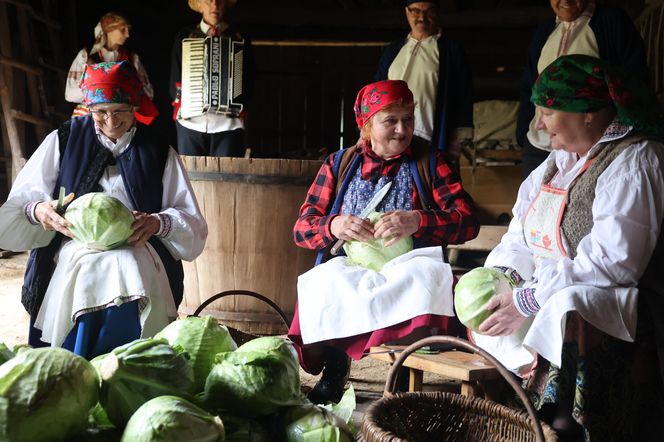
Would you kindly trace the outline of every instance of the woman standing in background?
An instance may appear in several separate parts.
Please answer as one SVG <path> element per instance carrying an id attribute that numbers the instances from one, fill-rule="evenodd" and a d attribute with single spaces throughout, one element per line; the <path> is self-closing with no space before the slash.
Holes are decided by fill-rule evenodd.
<path id="1" fill-rule="evenodd" d="M 146 100 L 144 105 L 139 108 L 136 114 L 136 119 L 141 123 L 150 124 L 158 114 L 158 111 L 152 102 L 154 92 L 146 71 L 136 53 L 122 47 L 130 36 L 131 25 L 125 17 L 115 12 L 108 12 L 101 17 L 94 30 L 95 42 L 90 51 L 84 47 L 79 51 L 70 68 L 65 88 L 65 100 L 78 104 L 71 115 L 75 117 L 88 114 L 90 110 L 83 104 L 84 96 L 80 84 L 82 75 L 86 65 L 104 62 L 112 62 L 129 61 L 135 69 L 143 86 L 143 93 L 151 100 Z"/>

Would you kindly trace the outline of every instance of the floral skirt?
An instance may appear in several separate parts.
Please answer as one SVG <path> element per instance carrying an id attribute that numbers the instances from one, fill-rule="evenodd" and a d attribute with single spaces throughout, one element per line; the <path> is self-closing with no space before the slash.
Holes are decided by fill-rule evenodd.
<path id="1" fill-rule="evenodd" d="M 640 307 L 636 341 L 632 343 L 620 340 L 602 332 L 583 320 L 580 315 L 573 313 L 568 316 L 561 367 L 554 366 L 541 358 L 533 374 L 523 383 L 536 408 L 540 409 L 546 404 L 572 403 L 572 416 L 583 428 L 585 441 L 664 441 L 664 390 L 660 374 L 651 316 Z"/>

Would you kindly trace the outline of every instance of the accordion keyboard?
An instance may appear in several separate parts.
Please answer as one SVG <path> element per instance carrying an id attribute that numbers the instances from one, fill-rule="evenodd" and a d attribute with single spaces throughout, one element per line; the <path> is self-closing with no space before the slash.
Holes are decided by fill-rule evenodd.
<path id="1" fill-rule="evenodd" d="M 205 39 L 185 39 L 182 43 L 182 86 L 180 114 L 182 118 L 189 118 L 201 115 L 205 112 L 204 98 L 205 92 L 206 59 L 207 59 Z"/>

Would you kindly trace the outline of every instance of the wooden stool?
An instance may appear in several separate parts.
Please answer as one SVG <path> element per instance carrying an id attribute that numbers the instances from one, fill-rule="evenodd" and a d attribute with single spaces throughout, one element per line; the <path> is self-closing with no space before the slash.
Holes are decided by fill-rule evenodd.
<path id="1" fill-rule="evenodd" d="M 421 391 L 423 382 L 423 372 L 433 373 L 461 381 L 461 395 L 484 397 L 491 400 L 495 400 L 502 377 L 496 368 L 485 361 L 480 355 L 458 351 L 445 351 L 435 354 L 425 354 L 413 353 L 405 361 L 403 365 L 410 369 L 409 391 Z M 392 363 L 397 359 L 398 355 L 406 346 L 384 346 L 372 347 L 368 356 L 373 359 Z"/>

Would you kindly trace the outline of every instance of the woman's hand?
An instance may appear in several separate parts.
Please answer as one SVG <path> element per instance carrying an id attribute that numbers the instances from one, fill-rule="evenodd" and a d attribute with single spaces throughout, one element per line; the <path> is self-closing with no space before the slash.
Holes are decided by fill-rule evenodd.
<path id="1" fill-rule="evenodd" d="M 374 227 L 368 220 L 360 218 L 354 215 L 339 215 L 333 219 L 330 225 L 330 232 L 337 238 L 345 241 L 352 240 L 356 240 L 365 242 L 374 238 Z"/>
<path id="2" fill-rule="evenodd" d="M 58 203 L 58 200 L 39 202 L 35 207 L 35 219 L 40 222 L 45 230 L 50 231 L 56 231 L 70 238 L 74 238 L 74 235 L 69 228 L 73 225 L 59 214 L 56 211 Z M 71 193 L 64 198 L 64 205 L 69 204 L 74 198 L 74 194 Z"/>
<path id="3" fill-rule="evenodd" d="M 478 329 L 479 333 L 490 336 L 505 336 L 510 335 L 519 329 L 526 318 L 518 312 L 514 304 L 511 292 L 505 292 L 492 297 L 487 303 L 485 309 L 494 311 L 486 320 L 481 323 Z"/>
<path id="4" fill-rule="evenodd" d="M 376 238 L 390 239 L 384 245 L 388 247 L 404 237 L 414 234 L 419 228 L 421 220 L 421 214 L 417 211 L 394 211 L 383 214 L 374 226 L 375 231 L 374 236 Z"/>
<path id="5" fill-rule="evenodd" d="M 132 235 L 128 238 L 127 243 L 132 246 L 139 247 L 143 246 L 151 237 L 159 231 L 161 224 L 157 215 L 153 214 L 147 214 L 142 212 L 134 211 L 132 212 L 136 220 L 131 224 L 134 231 Z"/>

